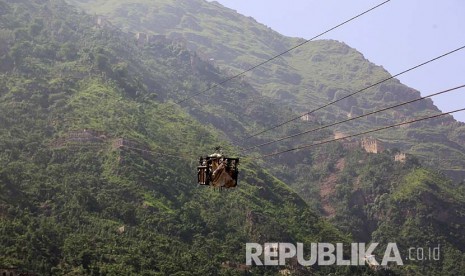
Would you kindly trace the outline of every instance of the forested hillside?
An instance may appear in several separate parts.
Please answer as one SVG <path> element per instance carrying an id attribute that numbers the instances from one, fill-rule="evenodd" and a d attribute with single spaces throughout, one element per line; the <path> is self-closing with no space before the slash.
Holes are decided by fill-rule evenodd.
<path id="1" fill-rule="evenodd" d="M 254 63 L 249 51 L 234 54 L 229 47 L 241 39 L 238 49 L 266 47 L 263 51 L 284 49 L 299 40 L 286 38 L 217 4 L 197 1 L 132 1 L 121 6 L 121 1 L 80 1 L 83 6 L 108 15 L 117 10 L 119 15 L 104 17 L 71 6 L 60 0 L 0 0 L 0 248 L 0 268 L 18 268 L 42 275 L 242 275 L 247 271 L 254 275 L 272 275 L 288 271 L 298 275 L 405 275 L 460 275 L 464 270 L 465 241 L 463 236 L 465 192 L 462 184 L 448 180 L 441 172 L 428 169 L 422 158 L 409 155 L 405 163 L 394 162 L 395 148 L 380 154 L 365 153 L 360 146 L 348 148 L 344 143 L 333 143 L 320 147 L 263 159 L 259 150 L 244 150 L 238 146 L 247 146 L 322 125 L 346 114 L 338 109 L 323 113 L 315 120 L 297 121 L 245 142 L 241 139 L 306 110 L 298 99 L 308 96 L 312 106 L 326 101 L 326 93 L 338 94 L 328 76 L 323 75 L 312 81 L 289 75 L 288 65 L 293 58 L 295 70 L 311 70 L 296 56 L 286 56 L 279 67 L 275 64 L 244 78 L 239 78 L 209 89 L 227 79 L 240 68 L 238 58 Z M 404 254 L 407 246 L 443 246 L 441 262 L 407 262 L 405 267 L 392 267 L 379 271 L 365 266 L 245 267 L 245 242 L 276 242 L 298 243 L 398 242 Z M 382 134 L 386 144 L 409 150 L 409 142 L 434 156 L 437 152 L 454 160 L 455 169 L 461 169 L 463 149 L 463 126 L 447 118 Z M 241 157 L 238 188 L 222 192 L 196 185 L 198 156 L 209 154 L 220 144 L 228 155 Z M 346 45 L 330 41 L 318 41 L 308 46 L 319 54 L 326 70 L 313 68 L 321 73 L 335 71 L 329 67 L 343 56 L 342 66 L 348 66 L 361 55 Z M 394 86 L 404 98 L 391 97 L 391 103 L 411 98 L 418 94 L 394 81 L 378 89 L 377 97 L 364 99 L 367 108 L 385 101 Z M 279 150 L 300 144 L 333 138 L 333 130 L 329 129 L 265 148 L 264 152 Z M 369 70 L 362 76 L 354 69 L 359 83 L 388 73 L 362 60 Z M 237 24 L 231 35 L 246 22 L 250 25 L 239 40 L 224 35 L 223 23 Z M 299 93 L 289 96 L 278 91 L 297 91 L 311 82 L 318 88 L 313 94 Z M 427 114 L 438 109 L 428 103 L 416 106 L 415 114 Z M 392 121 L 387 115 L 385 120 L 366 121 L 360 124 L 361 129 Z M 209 47 L 202 44 L 211 32 L 217 32 Z M 185 35 L 198 24 L 196 32 L 205 32 L 205 36 Z M 199 95 L 179 105 L 173 104 L 202 91 Z M 145 38 L 141 32 L 166 35 Z M 346 76 L 342 73 L 339 85 L 346 85 Z M 184 25 L 177 26 L 179 16 Z M 403 95 L 404 88 L 412 93 Z M 222 61 L 220 55 L 230 56 Z M 270 43 L 270 35 L 277 44 Z"/>
<path id="2" fill-rule="evenodd" d="M 304 41 L 303 39 L 286 37 L 257 22 L 253 18 L 244 16 L 215 2 L 200 0 L 151 1 L 145 0 L 126 1 L 122 0 L 100 0 L 96 1 L 68 0 L 87 11 L 101 15 L 107 20 L 126 31 L 160 35 L 181 41 L 189 48 L 208 60 L 212 60 L 231 75 L 241 72 Z M 246 74 L 245 80 L 262 93 L 275 99 L 277 103 L 287 105 L 298 113 L 307 112 L 328 102 L 333 101 L 390 77 L 389 72 L 367 60 L 361 53 L 341 42 L 329 40 L 318 40 L 307 44 Z M 441 168 L 459 181 L 465 178 L 465 126 L 449 116 L 406 127 L 394 129 L 376 135 L 388 145 L 416 155 L 425 163 L 435 168 Z M 393 79 L 371 88 L 353 97 L 347 99 L 314 114 L 318 122 L 330 123 L 368 112 L 419 97 L 419 92 L 402 84 L 398 80 Z M 349 132 L 366 130 L 373 127 L 398 123 L 420 116 L 435 114 L 440 112 L 431 100 L 426 100 L 370 116 L 363 120 L 359 120 L 338 126 L 339 130 Z M 426 95 L 438 91 L 425 91 Z M 289 118 L 284 116 L 279 122 Z"/>
<path id="3" fill-rule="evenodd" d="M 361 149 L 345 149 L 343 143 L 315 150 L 312 166 L 299 166 L 300 173 L 288 170 L 289 175 L 300 175 L 289 183 L 306 201 L 316 203 L 313 207 L 318 210 L 334 225 L 342 232 L 350 234 L 355 241 L 388 243 L 394 241 L 401 246 L 400 251 L 407 252 L 410 247 L 441 246 L 442 258 L 438 261 L 408 262 L 400 274 L 410 273 L 412 275 L 460 275 L 465 268 L 465 257 L 463 253 L 465 248 L 465 189 L 463 184 L 455 184 L 444 175 L 424 169 L 416 157 L 408 155 L 405 162 L 393 161 L 398 152 L 397 148 L 378 154 L 368 153 Z"/>
<path id="4" fill-rule="evenodd" d="M 216 145 L 224 144 L 219 138 L 222 134 L 208 125 L 201 124 L 182 111 L 161 103 L 159 99 L 181 95 L 186 86 L 206 86 L 221 75 L 211 66 L 196 70 L 190 65 L 197 58 L 173 41 L 161 41 L 141 50 L 132 37 L 112 28 L 99 29 L 94 17 L 83 14 L 59 1 L 0 1 L 1 46 L 0 65 L 1 70 L 0 147 L 0 221 L 1 267 L 16 267 L 42 275 L 152 275 L 240 273 L 235 266 L 229 267 L 223 263 L 244 264 L 245 242 L 274 240 L 301 241 L 347 241 L 346 237 L 313 213 L 299 196 L 250 158 L 242 159 L 240 186 L 235 191 L 221 193 L 196 186 L 196 156 L 211 152 Z M 324 274 L 335 268 L 318 269 Z M 230 154 L 236 153 L 232 147 L 225 147 Z"/>

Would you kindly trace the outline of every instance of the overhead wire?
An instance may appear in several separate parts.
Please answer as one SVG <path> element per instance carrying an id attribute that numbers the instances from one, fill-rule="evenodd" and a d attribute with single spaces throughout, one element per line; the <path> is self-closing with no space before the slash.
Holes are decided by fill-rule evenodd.
<path id="1" fill-rule="evenodd" d="M 289 152 L 312 147 L 338 141 L 363 135 L 376 132 L 383 130 L 413 123 L 423 121 L 440 117 L 463 111 L 465 111 L 465 108 L 452 111 L 424 117 L 411 120 L 404 122 L 382 127 L 358 133 L 342 137 L 329 140 L 321 141 L 313 144 L 303 145 L 289 149 L 273 153 L 263 155 L 260 157 L 265 158 L 274 156 Z M 181 159 L 186 159 L 190 157 L 184 153 L 179 153 L 178 155 L 168 154 L 163 153 L 159 151 L 150 150 L 123 145 L 121 147 L 139 151 L 153 154 Z"/>
<path id="2" fill-rule="evenodd" d="M 391 1 L 392 0 L 388 0 L 374 6 L 367 10 L 354 16 L 347 20 L 319 34 L 292 47 L 287 50 L 280 53 L 245 70 L 237 74 L 230 77 L 223 81 L 213 85 L 201 91 L 196 93 L 176 102 L 172 103 L 168 103 L 167 106 L 161 108 L 161 110 L 165 110 L 173 105 L 182 103 L 187 101 L 197 96 L 213 89 L 220 86 L 249 72 L 269 62 L 281 57 L 286 54 L 308 43 L 313 40 L 322 36 L 350 22 L 370 12 Z M 122 99 L 118 97 L 118 101 Z"/>
<path id="3" fill-rule="evenodd" d="M 345 21 L 323 32 L 288 49 L 272 57 L 234 75 L 228 78 L 205 89 L 188 96 L 183 99 L 174 102 L 169 104 L 161 110 L 165 110 L 170 107 L 176 105 L 180 104 L 189 100 L 199 95 L 207 92 L 226 83 L 243 75 L 249 72 L 286 54 L 330 32 L 358 18 L 382 6 L 391 1 L 392 0 L 387 0 L 383 2 Z"/>
<path id="4" fill-rule="evenodd" d="M 380 84 L 386 81 L 394 78 L 400 75 L 416 69 L 427 64 L 451 54 L 465 48 L 465 45 L 456 49 L 429 60 L 420 64 L 410 68 L 390 77 L 380 81 L 374 84 L 364 88 L 337 100 L 324 105 L 309 112 L 299 115 L 299 116 L 275 126 L 238 141 L 242 141 L 253 137 L 296 120 L 307 114 L 313 113 L 339 101 L 354 95 L 368 89 Z M 250 149 L 263 146 L 287 139 L 310 132 L 316 131 L 325 128 L 346 122 L 370 115 L 377 113 L 406 104 L 452 91 L 464 87 L 460 86 L 451 89 L 433 94 L 427 96 L 403 103 L 379 110 L 366 114 L 346 120 L 325 126 L 312 130 L 307 131 L 293 135 L 277 139 L 277 140 L 265 143 L 248 148 L 246 149 Z M 144 152 L 153 153 L 158 155 L 179 158 L 187 158 L 184 154 L 176 155 L 172 155 L 159 152 L 126 146 L 122 146 L 131 149 L 138 150 Z M 270 155 L 265 155 L 262 157 L 266 157 L 274 155 L 283 153 L 288 151 L 277 153 Z M 454 112 L 443 113 L 443 115 L 446 115 Z M 406 122 L 398 125 L 407 124 L 412 122 Z M 344 137 L 340 139 L 351 138 L 349 137 Z M 456 111 L 453 112 L 462 111 L 460 110 Z M 361 135 L 366 133 L 361 133 Z M 434 116 L 433 118 L 438 116 Z M 380 130 L 385 128 L 381 128 Z"/>
<path id="5" fill-rule="evenodd" d="M 246 148 L 241 150 L 244 151 L 262 147 L 268 145 L 273 144 L 285 140 L 297 137 L 306 134 L 311 133 L 331 127 L 341 124 L 359 119 L 365 117 L 385 111 L 409 104 L 436 96 L 454 91 L 459 89 L 465 87 L 465 84 L 459 86 L 425 96 L 397 104 L 377 110 L 361 115 L 344 120 L 340 121 L 327 125 L 322 126 L 291 135 L 283 137 L 267 142 Z"/>
<path id="6" fill-rule="evenodd" d="M 266 129 L 258 132 L 236 141 L 237 142 L 241 142 L 252 138 L 287 124 L 301 118 L 302 116 L 311 114 L 343 100 L 353 96 L 376 86 L 387 81 L 406 73 L 416 69 L 432 62 L 445 57 L 456 52 L 461 50 L 465 48 L 465 45 L 460 47 L 441 55 L 424 62 L 401 72 L 379 81 L 362 89 L 356 91 L 341 98 L 328 103 L 314 109 L 308 112 L 304 113 Z"/>
<path id="7" fill-rule="evenodd" d="M 213 85 L 203 90 L 174 103 L 170 103 L 161 109 L 166 109 L 173 105 L 182 103 L 191 99 L 200 94 L 204 93 L 222 85 L 251 71 L 286 54 L 295 49 L 300 47 L 321 36 L 354 20 L 371 11 L 391 1 L 387 0 L 343 22 L 313 37 L 281 53 L 255 65 L 250 68 L 230 77 L 223 81 Z M 309 112 L 299 115 L 299 116 L 260 132 L 247 137 L 241 140 L 246 140 L 259 135 L 293 121 L 298 119 L 307 114 L 310 114 L 342 100 L 389 80 L 427 64 L 436 60 L 463 49 L 465 46 L 461 47 L 442 55 L 411 68 L 376 83 L 365 88 L 343 97 L 335 101 L 329 103 Z M 124 146 L 124 147 L 147 152 L 154 153 L 164 156 L 179 157 L 174 155 L 165 154 L 157 152 Z M 368 113 L 363 116 L 367 116 L 375 113 Z M 380 112 L 387 109 L 383 109 L 375 112 Z M 346 121 L 336 123 L 339 124 L 350 120 L 344 120 Z M 361 116 L 353 118 L 354 119 L 361 118 Z M 263 145 L 258 145 L 251 148 L 258 147 Z M 288 139 L 292 137 L 282 137 Z M 431 97 L 434 95 L 430 95 L 426 97 Z M 334 124 L 325 127 L 333 126 Z M 419 98 L 414 101 L 420 100 Z M 274 144 L 274 141 L 270 142 Z M 269 145 L 270 143 L 264 143 Z M 316 131 L 316 129 L 311 131 Z M 305 134 L 302 133 L 298 135 Z"/>
<path id="8" fill-rule="evenodd" d="M 461 109 L 459 109 L 452 111 L 448 112 L 434 115 L 415 119 L 409 121 L 396 124 L 382 127 L 375 129 L 354 134 L 343 137 L 323 141 L 312 144 L 303 145 L 289 149 L 269 154 L 262 155 L 261 157 L 264 158 L 270 157 L 297 150 L 313 147 L 337 141 L 346 139 L 363 135 L 379 131 L 396 127 L 413 123 L 426 120 L 440 117 L 463 111 L 465 111 L 465 107 Z"/>

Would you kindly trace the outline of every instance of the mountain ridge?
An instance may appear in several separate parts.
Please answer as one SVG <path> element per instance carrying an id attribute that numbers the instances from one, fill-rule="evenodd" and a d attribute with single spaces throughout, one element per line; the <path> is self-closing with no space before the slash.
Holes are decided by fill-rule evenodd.
<path id="1" fill-rule="evenodd" d="M 8 28 L 0 31 L 0 55 L 1 81 L 0 136 L 1 242 L 5 255 L 0 255 L 0 263 L 6 266 L 21 266 L 42 274 L 101 274 L 118 275 L 141 274 L 153 275 L 180 274 L 239 274 L 243 272 L 221 265 L 226 262 L 243 263 L 245 242 L 287 241 L 292 242 L 351 242 L 355 231 L 322 219 L 317 213 L 319 202 L 311 200 L 313 184 L 333 173 L 334 163 L 346 154 L 338 143 L 310 151 L 302 151 L 270 161 L 261 160 L 257 151 L 241 159 L 239 186 L 236 190 L 221 193 L 195 185 L 196 156 L 212 152 L 212 147 L 221 143 L 228 154 L 239 154 L 240 148 L 228 142 L 274 124 L 283 117 L 299 114 L 260 93 L 245 80 L 236 80 L 189 101 L 181 108 L 171 103 L 228 78 L 219 68 L 189 50 L 181 43 L 168 39 L 158 39 L 146 45 L 139 45 L 131 33 L 124 33 L 114 28 L 100 28 L 95 16 L 87 15 L 57 1 L 0 1 L 11 13 L 1 14 L 0 23 Z M 374 197 L 391 197 L 384 168 L 394 168 L 393 175 L 413 174 L 419 162 L 411 161 L 402 169 L 394 166 L 391 155 L 370 155 L 354 150 L 354 161 L 335 169 L 346 174 L 338 187 L 339 196 L 357 199 L 358 194 Z M 394 220 L 400 223 L 385 224 L 374 232 L 379 239 L 398 238 L 411 243 L 421 236 L 413 228 L 426 226 L 410 218 L 404 227 L 400 210 L 391 205 Z M 451 267 L 463 257 L 462 251 L 449 243 L 447 260 L 439 265 L 418 263 L 413 272 L 422 273 L 429 269 L 434 273 L 464 271 L 461 267 Z M 325 275 L 331 273 L 377 275 L 367 267 L 312 267 L 304 272 Z M 342 199 L 339 206 L 348 213 L 341 222 L 367 217 L 383 205 L 347 206 Z M 299 121 L 255 141 L 261 141 L 319 124 Z M 53 147 L 54 142 L 95 131 L 95 135 L 88 140 L 70 140 L 75 144 Z M 439 177 L 428 175 L 419 184 L 420 189 L 431 178 L 437 181 L 437 189 L 457 189 Z M 122 138 L 138 143 L 137 150 L 115 146 L 112 140 Z M 350 193 L 350 178 L 363 177 L 361 191 Z M 278 273 L 278 268 L 249 268 L 253 274 Z M 326 131 L 305 139 L 319 140 L 331 137 L 334 133 Z M 451 238 L 441 228 L 426 234 L 438 235 L 438 239 Z M 417 197 L 412 197 L 411 208 L 425 214 L 418 206 Z M 445 221 L 460 238 L 460 228 L 454 228 L 454 219 Z M 454 200 L 449 206 L 460 205 L 460 197 L 455 199 L 447 194 L 443 199 Z M 396 236 L 396 225 L 402 225 L 405 236 Z M 105 140 L 97 147 L 90 143 L 94 138 Z M 360 156 L 368 161 L 363 166 L 357 163 Z M 392 273 L 402 274 L 405 270 L 393 270 Z M 436 193 L 428 190 L 425 198 Z M 302 183 L 307 192 L 299 190 Z M 294 145 L 290 142 L 280 147 Z"/>
<path id="2" fill-rule="evenodd" d="M 214 63 L 233 76 L 304 41 L 302 38 L 289 38 L 281 35 L 253 19 L 239 14 L 235 11 L 215 2 L 195 1 L 178 1 L 172 2 L 162 1 L 150 2 L 142 0 L 133 1 L 129 7 L 120 0 L 100 1 L 106 5 L 93 9 L 93 4 L 74 0 L 69 2 L 104 15 L 124 30 L 138 31 L 150 34 L 162 34 L 170 38 L 182 40 L 189 49 L 197 52 L 207 60 L 212 59 Z M 387 71 L 365 59 L 362 54 L 340 42 L 329 40 L 315 40 L 244 75 L 244 79 L 261 93 L 274 99 L 279 104 L 286 104 L 298 113 L 307 112 L 327 103 L 391 77 Z M 320 110 L 315 114 L 321 123 L 331 123 L 355 114 L 363 114 L 378 108 L 420 97 L 420 93 L 414 89 L 404 86 L 397 79 L 391 79 L 360 94 L 341 101 L 325 110 Z M 440 141 L 426 139 L 425 143 L 433 143 L 439 146 L 427 150 L 420 146 L 406 131 L 394 129 L 390 134 L 375 134 L 395 147 L 400 147 L 407 152 L 418 155 L 429 162 L 445 150 L 463 167 L 465 163 L 460 161 L 465 153 L 462 145 L 456 143 L 464 138 L 454 139 L 457 134 L 461 137 L 465 137 L 464 126 L 450 116 L 422 124 L 425 131 L 436 132 L 440 127 Z M 349 131 L 356 127 L 363 127 L 381 124 L 395 124 L 419 115 L 429 115 L 440 112 L 430 98 L 388 113 L 374 115 L 362 120 L 337 127 L 342 131 Z M 433 160 L 432 164 L 442 164 L 445 170 L 448 166 L 457 166 L 445 160 Z M 448 148 L 451 142 L 461 150 L 457 151 Z M 196 24 L 183 24 L 184 18 L 188 18 Z"/>

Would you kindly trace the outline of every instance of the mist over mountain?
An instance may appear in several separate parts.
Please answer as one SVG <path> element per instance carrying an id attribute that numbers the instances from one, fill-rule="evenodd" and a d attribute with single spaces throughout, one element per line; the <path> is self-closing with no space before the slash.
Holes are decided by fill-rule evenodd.
<path id="1" fill-rule="evenodd" d="M 459 275 L 465 271 L 464 259 L 465 191 L 463 186 L 465 126 L 448 116 L 378 133 L 375 137 L 339 142 L 264 159 L 262 154 L 369 129 L 439 112 L 430 99 L 332 129 L 327 129 L 258 149 L 245 151 L 241 148 L 324 125 L 352 116 L 419 97 L 419 93 L 393 79 L 319 112 L 307 120 L 298 120 L 260 136 L 245 140 L 250 135 L 390 76 L 383 68 L 373 65 L 354 49 L 337 41 L 314 41 L 239 78 L 224 82 L 232 76 L 302 41 L 283 36 L 256 22 L 218 4 L 204 1 L 126 1 L 110 0 L 88 1 L 0 1 L 0 246 L 0 268 L 17 268 L 43 275 L 210 275 L 277 274 L 285 270 L 298 275 L 405 275 Z M 408 252 L 409 246 L 422 247 L 441 245 L 441 261 L 413 262 L 379 271 L 365 266 L 309 266 L 252 267 L 244 265 L 246 242 L 337 243 L 364 242 L 399 243 L 401 252 Z M 221 192 L 196 185 L 198 156 L 210 154 L 220 144 L 228 155 L 241 157 L 238 188 Z M 380 147 L 374 150 L 362 142 L 370 140 Z"/>

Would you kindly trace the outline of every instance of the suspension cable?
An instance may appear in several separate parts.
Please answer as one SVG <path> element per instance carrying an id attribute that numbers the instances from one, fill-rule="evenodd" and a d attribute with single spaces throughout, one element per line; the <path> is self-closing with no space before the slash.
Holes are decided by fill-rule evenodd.
<path id="1" fill-rule="evenodd" d="M 268 145 L 285 140 L 296 137 L 301 135 L 310 133 L 314 132 L 334 126 L 351 121 L 355 120 L 388 110 L 419 101 L 439 95 L 451 92 L 461 88 L 465 87 L 465 84 L 463 85 L 452 88 L 439 92 L 422 97 L 405 102 L 394 105 L 374 111 L 355 117 L 344 120 L 327 125 L 315 128 L 308 130 L 295 134 L 283 137 L 264 143 L 243 149 L 242 151 L 250 150 L 256 148 L 262 147 Z"/>
<path id="2" fill-rule="evenodd" d="M 421 121 L 435 118 L 451 114 L 458 112 L 465 111 L 465 108 L 456 110 L 445 113 L 438 114 L 421 118 L 415 119 L 405 122 L 400 123 L 379 128 L 343 137 L 319 142 L 312 144 L 303 145 L 289 149 L 269 154 L 263 155 L 262 154 L 262 158 L 270 157 L 278 155 L 289 152 L 312 147 L 333 142 L 354 137 L 371 133 L 400 126 L 412 123 Z"/>

